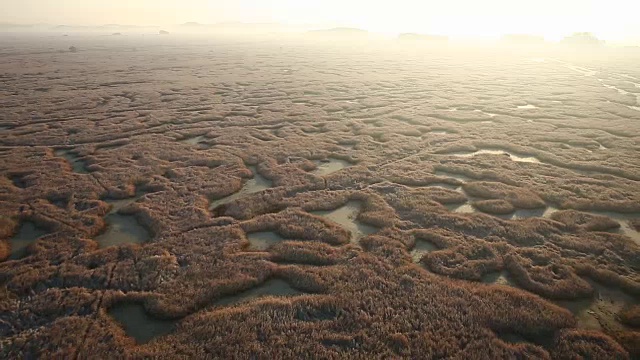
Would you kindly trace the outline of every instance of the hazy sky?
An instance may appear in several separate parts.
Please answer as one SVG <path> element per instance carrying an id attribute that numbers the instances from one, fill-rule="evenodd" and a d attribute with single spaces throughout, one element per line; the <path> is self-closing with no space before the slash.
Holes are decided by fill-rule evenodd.
<path id="1" fill-rule="evenodd" d="M 444 34 L 452 36 L 498 36 L 505 33 L 536 33 L 555 40 L 569 33 L 579 31 L 590 31 L 605 39 L 611 40 L 640 39 L 640 1 L 636 0 L 440 0 L 321 0 L 315 1 L 293 0 L 46 0 L 0 0 L 0 22 L 69 24 L 74 25 L 98 25 L 112 23 L 146 25 L 167 25 L 192 21 L 207 23 L 232 21 L 251 22 L 278 22 L 292 24 L 338 25 L 360 27 L 372 31 L 391 33 L 398 32 L 423 32 Z"/>

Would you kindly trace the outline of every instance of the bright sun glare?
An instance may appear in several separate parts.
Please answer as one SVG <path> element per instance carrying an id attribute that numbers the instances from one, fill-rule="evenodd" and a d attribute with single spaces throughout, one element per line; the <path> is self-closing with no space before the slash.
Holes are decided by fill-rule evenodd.
<path id="1" fill-rule="evenodd" d="M 636 5 L 627 0 L 600 1 L 592 0 L 541 0 L 533 1 L 489 0 L 484 1 L 468 0 L 432 1 L 409 0 L 381 1 L 376 2 L 360 0 L 345 1 L 331 0 L 320 2 L 302 2 L 290 0 L 279 1 L 242 1 L 243 10 L 255 15 L 270 13 L 277 21 L 319 23 L 330 21 L 343 25 L 348 25 L 385 33 L 412 32 L 421 32 L 464 37 L 494 37 L 512 33 L 524 33 L 540 35 L 554 41 L 573 32 L 582 31 L 591 31 L 604 38 L 620 40 L 637 29 L 633 29 L 633 11 L 629 12 Z"/>
<path id="2" fill-rule="evenodd" d="M 454 37 L 498 37 L 505 34 L 522 33 L 539 35 L 551 40 L 557 40 L 573 32 L 588 31 L 605 40 L 621 42 L 640 39 L 640 22 L 635 18 L 640 9 L 635 0 L 528 0 L 524 1 L 504 0 L 460 0 L 438 1 L 405 0 L 383 1 L 348 0 L 302 1 L 294 0 L 248 0 L 232 1 L 210 0 L 129 0 L 100 1 L 68 0 L 61 3 L 47 0 L 24 0 L 4 4 L 0 22 L 19 23 L 33 23 L 98 25 L 110 23 L 145 25 L 167 25 L 193 21 L 203 23 L 230 22 L 274 22 L 293 25 L 338 26 L 359 27 L 370 31 L 392 34 L 404 32 L 414 32 L 446 35 Z"/>

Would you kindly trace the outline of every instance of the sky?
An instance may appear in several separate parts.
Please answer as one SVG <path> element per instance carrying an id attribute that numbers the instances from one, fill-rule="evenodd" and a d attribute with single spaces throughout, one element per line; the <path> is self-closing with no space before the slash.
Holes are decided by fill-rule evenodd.
<path id="1" fill-rule="evenodd" d="M 126 24 L 131 25 L 168 25 L 194 21 L 202 23 L 231 22 L 275 22 L 292 25 L 310 24 L 316 26 L 345 26 L 362 28 L 370 31 L 388 33 L 414 32 L 446 35 L 454 37 L 498 37 L 505 34 L 524 33 L 541 35 L 550 40 L 558 40 L 573 32 L 585 31 L 592 32 L 602 39 L 619 42 L 640 39 L 640 1 L 634 0 L 429 0 L 324 0 L 313 1 L 293 0 L 18 0 L 0 0 L 0 22 L 25 24 L 40 23 L 74 25 Z"/>

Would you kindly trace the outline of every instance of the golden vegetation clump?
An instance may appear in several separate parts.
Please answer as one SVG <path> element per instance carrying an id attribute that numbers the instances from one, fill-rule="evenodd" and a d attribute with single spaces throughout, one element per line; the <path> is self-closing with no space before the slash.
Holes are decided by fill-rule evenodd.
<path id="1" fill-rule="evenodd" d="M 578 229 L 588 231 L 604 231 L 619 228 L 620 224 L 614 220 L 608 217 L 600 215 L 595 215 L 573 210 L 565 210 L 563 211 L 559 211 L 550 215 L 552 219 L 563 223 L 570 229 L 574 231 Z"/>
<path id="2" fill-rule="evenodd" d="M 137 202 L 121 210 L 126 214 L 135 216 L 137 220 L 155 236 L 159 237 L 167 234 L 184 232 L 199 226 L 204 226 L 211 221 L 209 212 L 207 210 L 207 199 L 196 194 L 186 194 L 183 196 L 177 196 L 180 192 L 168 191 L 156 192 L 158 193 L 147 194 L 144 198 Z"/>
<path id="3" fill-rule="evenodd" d="M 608 334 L 623 347 L 629 354 L 632 360 L 633 359 L 640 357 L 640 331 L 614 331 Z"/>
<path id="4" fill-rule="evenodd" d="M 596 267 L 590 263 L 584 263 L 577 262 L 572 265 L 577 275 L 587 277 L 601 283 L 610 285 L 619 288 L 625 292 L 635 296 L 640 296 L 640 282 L 637 275 L 635 276 L 625 276 L 611 270 L 604 268 L 604 269 Z M 627 270 L 623 267 L 621 268 Z"/>
<path id="5" fill-rule="evenodd" d="M 6 259 L 10 256 L 11 252 L 11 248 L 9 242 L 7 241 L 0 241 L 0 261 L 2 261 Z"/>
<path id="6" fill-rule="evenodd" d="M 472 203 L 473 207 L 485 213 L 499 215 L 504 214 L 508 214 L 513 213 L 516 209 L 512 204 L 504 200 L 497 199 L 495 200 L 488 200 L 476 201 Z"/>
<path id="7" fill-rule="evenodd" d="M 9 217 L 5 216 L 0 216 L 0 239 L 7 239 L 13 235 L 17 224 L 14 220 Z"/>
<path id="8" fill-rule="evenodd" d="M 316 242 L 304 242 L 284 241 L 275 245 L 269 249 L 271 254 L 271 260 L 280 263 L 289 263 L 308 264 L 320 266 L 332 265 L 336 263 L 341 256 L 343 252 L 347 251 L 346 246 L 338 249 L 327 244 Z"/>
<path id="9" fill-rule="evenodd" d="M 424 229 L 416 229 L 411 232 L 415 239 L 416 240 L 425 241 L 433 244 L 438 248 L 448 248 L 460 245 L 465 242 L 465 238 L 459 234 L 454 233 L 445 229 L 430 230 Z"/>
<path id="10" fill-rule="evenodd" d="M 576 275 L 572 269 L 557 260 L 557 256 L 553 256 L 552 253 L 535 249 L 523 249 L 508 255 L 505 259 L 505 266 L 518 284 L 523 288 L 551 299 L 572 299 L 591 296 L 593 290 L 587 282 Z"/>
<path id="11" fill-rule="evenodd" d="M 618 313 L 621 322 L 629 326 L 636 328 L 640 328 L 640 305 L 633 305 L 629 306 Z"/>
<path id="12" fill-rule="evenodd" d="M 0 215 L 0 261 L 7 259 L 11 253 L 11 248 L 10 244 L 9 239 L 15 232 L 16 227 L 17 223 L 8 216 Z"/>
<path id="13" fill-rule="evenodd" d="M 479 241 L 474 243 L 456 246 L 442 250 L 431 252 L 424 256 L 421 260 L 429 270 L 439 274 L 461 279 L 472 280 L 479 281 L 484 274 L 497 271 L 502 268 L 502 260 L 493 250 L 489 244 Z"/>
<path id="14" fill-rule="evenodd" d="M 484 199 L 502 199 L 508 202 L 515 208 L 530 209 L 541 208 L 546 206 L 546 204 L 542 198 L 530 190 L 516 187 L 497 182 L 471 182 L 463 185 L 463 188 L 467 194 Z"/>
<path id="15" fill-rule="evenodd" d="M 270 231 L 274 231 L 287 238 L 306 240 L 313 240 L 322 241 L 333 245 L 348 244 L 350 236 L 349 232 L 336 224 L 321 217 L 315 216 L 300 210 L 289 209 L 275 214 L 268 214 L 260 216 L 242 223 L 242 228 L 247 232 Z"/>
<path id="16" fill-rule="evenodd" d="M 442 208 L 437 205 L 458 204 L 463 203 L 467 201 L 467 197 L 463 194 L 457 191 L 439 186 L 432 186 L 413 188 L 405 187 L 390 183 L 381 183 L 370 187 L 374 190 L 383 194 L 388 202 L 392 202 L 391 205 L 398 210 L 402 209 L 419 208 L 431 208 L 435 207 Z"/>
<path id="17" fill-rule="evenodd" d="M 559 333 L 554 342 L 554 348 L 551 354 L 554 359 L 594 358 L 610 359 L 629 359 L 628 353 L 618 344 L 610 338 L 598 332 L 582 330 L 566 330 Z"/>

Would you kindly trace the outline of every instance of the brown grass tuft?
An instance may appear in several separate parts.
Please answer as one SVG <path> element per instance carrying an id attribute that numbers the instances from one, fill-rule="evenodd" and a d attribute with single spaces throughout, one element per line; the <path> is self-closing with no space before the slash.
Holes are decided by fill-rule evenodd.
<path id="1" fill-rule="evenodd" d="M 636 328 L 640 328 L 640 305 L 632 305 L 627 307 L 618 313 L 618 317 L 622 323 Z"/>
<path id="2" fill-rule="evenodd" d="M 620 224 L 614 220 L 608 217 L 599 215 L 595 215 L 573 210 L 563 210 L 551 214 L 551 218 L 564 224 L 570 229 L 575 231 L 579 229 L 587 231 L 605 231 L 619 228 Z"/>
<path id="3" fill-rule="evenodd" d="M 508 214 L 512 213 L 516 210 L 512 204 L 504 200 L 496 199 L 498 200 L 490 200 L 476 201 L 472 203 L 472 206 L 481 211 L 486 213 L 499 215 L 504 214 Z"/>
<path id="4" fill-rule="evenodd" d="M 607 336 L 599 332 L 584 330 L 562 330 L 555 339 L 551 354 L 554 359 L 574 359 L 578 358 L 587 359 L 629 359 L 629 354 L 616 342 Z"/>
<path id="5" fill-rule="evenodd" d="M 423 257 L 421 261 L 427 268 L 436 273 L 457 278 L 477 281 L 481 280 L 482 276 L 488 273 L 498 271 L 502 268 L 502 260 L 487 243 L 478 242 L 458 246 L 444 250 L 430 252 Z"/>
<path id="6" fill-rule="evenodd" d="M 610 334 L 630 355 L 631 359 L 635 359 L 640 358 L 640 331 L 615 331 Z"/>
<path id="7" fill-rule="evenodd" d="M 463 187 L 466 193 L 472 196 L 488 199 L 501 199 L 510 203 L 517 208 L 528 209 L 545 208 L 546 204 L 543 199 L 532 191 L 527 189 L 496 182 L 484 182 L 472 182 L 464 184 Z"/>
<path id="8" fill-rule="evenodd" d="M 562 264 L 556 256 L 549 252 L 543 250 L 533 249 L 521 249 L 512 253 L 505 258 L 505 265 L 515 281 L 522 287 L 532 292 L 551 299 L 573 299 L 591 296 L 593 294 L 593 290 L 589 283 L 577 276 L 572 268 Z"/>

